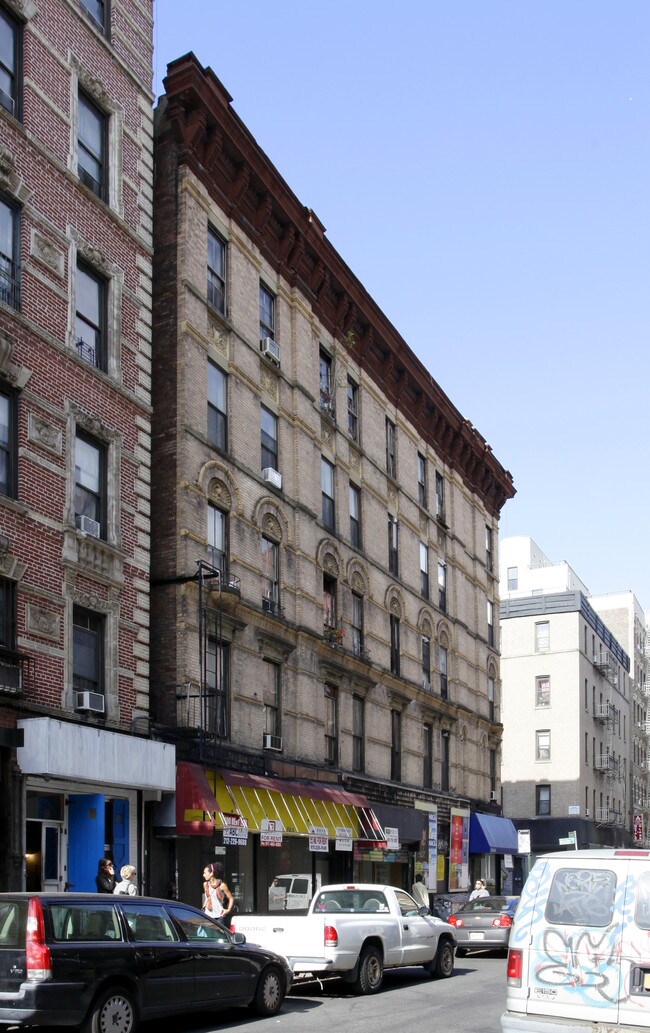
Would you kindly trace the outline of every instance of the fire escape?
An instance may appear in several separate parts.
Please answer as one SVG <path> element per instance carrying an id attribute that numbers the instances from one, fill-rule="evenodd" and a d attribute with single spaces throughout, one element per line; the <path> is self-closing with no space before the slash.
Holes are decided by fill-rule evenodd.
<path id="1" fill-rule="evenodd" d="M 607 783 L 623 782 L 623 796 L 625 796 L 625 765 L 623 759 L 615 755 L 615 731 L 620 720 L 620 713 L 610 700 L 594 704 L 594 719 L 605 726 L 605 740 L 600 752 L 594 756 L 594 769 L 603 775 Z M 593 664 L 605 681 L 608 690 L 618 686 L 618 667 L 615 657 L 608 651 L 601 651 L 593 657 Z M 625 823 L 625 810 L 618 810 L 609 806 L 596 808 L 595 820 L 598 825 L 621 826 Z"/>

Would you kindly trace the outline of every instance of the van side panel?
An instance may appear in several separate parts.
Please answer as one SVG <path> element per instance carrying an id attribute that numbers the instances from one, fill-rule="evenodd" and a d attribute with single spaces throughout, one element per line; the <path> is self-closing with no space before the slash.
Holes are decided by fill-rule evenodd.
<path id="1" fill-rule="evenodd" d="M 624 907 L 621 916 L 622 929 L 620 959 L 621 981 L 618 1021 L 622 1024 L 650 1029 L 650 857 L 630 862 Z"/>

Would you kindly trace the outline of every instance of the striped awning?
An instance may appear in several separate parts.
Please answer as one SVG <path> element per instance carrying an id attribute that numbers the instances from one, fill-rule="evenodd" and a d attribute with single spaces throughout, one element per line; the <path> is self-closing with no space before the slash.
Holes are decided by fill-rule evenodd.
<path id="1" fill-rule="evenodd" d="M 378 845 L 385 841 L 384 832 L 367 800 L 363 795 L 349 792 L 329 784 L 283 780 L 239 772 L 198 769 L 194 808 L 183 805 L 181 814 L 177 799 L 177 832 L 179 821 L 191 835 L 190 825 L 195 824 L 195 834 L 209 834 L 213 826 L 222 828 L 232 824 L 234 819 L 240 819 L 252 833 L 262 831 L 264 820 L 282 822 L 283 835 L 308 836 L 311 828 L 325 828 L 329 838 L 336 838 L 338 828 L 352 829 L 352 838 Z M 181 763 L 177 766 L 195 769 L 199 766 Z"/>

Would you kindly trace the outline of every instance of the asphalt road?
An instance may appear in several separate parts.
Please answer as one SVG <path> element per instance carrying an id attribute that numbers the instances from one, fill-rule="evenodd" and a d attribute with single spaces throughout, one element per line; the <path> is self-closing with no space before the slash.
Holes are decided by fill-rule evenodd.
<path id="1" fill-rule="evenodd" d="M 500 1016 L 505 1006 L 505 958 L 491 951 L 456 960 L 454 975 L 446 980 L 433 980 L 420 968 L 400 970 L 385 973 L 383 989 L 379 994 L 367 997 L 355 996 L 340 980 L 296 984 L 277 1017 L 260 1019 L 247 1009 L 233 1009 L 215 1014 L 214 1019 L 204 1015 L 172 1022 L 175 1033 L 221 1033 L 225 1030 L 241 1029 L 249 1033 L 377 1033 L 381 1031 L 410 1031 L 414 1033 L 500 1033 Z M 154 1033 L 160 1024 L 148 1023 L 141 1026 L 141 1033 Z"/>

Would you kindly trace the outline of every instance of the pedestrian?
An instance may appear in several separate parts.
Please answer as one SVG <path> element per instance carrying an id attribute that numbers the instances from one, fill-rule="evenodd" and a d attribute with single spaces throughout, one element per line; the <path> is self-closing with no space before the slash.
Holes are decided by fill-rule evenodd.
<path id="1" fill-rule="evenodd" d="M 137 895 L 137 889 L 133 881 L 137 873 L 134 865 L 126 864 L 121 867 L 120 872 L 121 881 L 117 883 L 113 891 L 114 895 Z"/>
<path id="2" fill-rule="evenodd" d="M 412 886 L 412 896 L 417 903 L 428 908 L 430 907 L 429 894 L 427 889 L 424 883 L 422 874 L 418 873 Z"/>
<path id="3" fill-rule="evenodd" d="M 113 862 L 109 859 L 105 858 L 100 858 L 98 864 L 98 870 L 95 879 L 97 888 L 97 892 L 111 894 L 114 892 L 116 881 Z"/>
<path id="4" fill-rule="evenodd" d="M 469 899 L 470 901 L 478 898 L 482 898 L 487 897 L 490 895 L 483 880 L 478 879 L 475 884 L 475 888 L 471 893 Z"/>
<path id="5" fill-rule="evenodd" d="M 231 891 L 223 879 L 224 870 L 222 865 L 217 863 L 211 866 L 212 873 L 207 881 L 205 888 L 206 897 L 203 909 L 207 914 L 220 924 L 227 928 L 228 924 L 226 920 L 233 910 L 234 900 Z"/>

